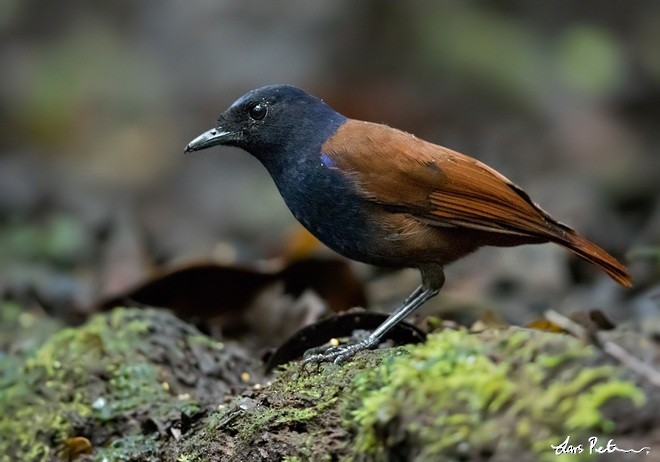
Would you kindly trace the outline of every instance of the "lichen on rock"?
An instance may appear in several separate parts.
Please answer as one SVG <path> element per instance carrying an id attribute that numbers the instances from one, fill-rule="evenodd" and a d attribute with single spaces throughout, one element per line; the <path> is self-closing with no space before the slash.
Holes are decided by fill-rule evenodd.
<path id="1" fill-rule="evenodd" d="M 165 311 L 148 309 L 117 309 L 110 313 L 96 316 L 81 327 L 63 329 L 54 335 L 17 367 L 3 369 L 0 384 L 0 435 L 0 460 L 57 460 L 67 453 L 67 440 L 81 436 L 91 441 L 96 460 L 161 460 L 156 442 L 158 436 L 171 436 L 171 430 L 186 425 L 186 421 L 216 402 L 239 393 L 249 385 L 240 380 L 241 372 L 256 370 L 256 363 L 228 346 L 205 337 L 195 328 Z"/>
<path id="2" fill-rule="evenodd" d="M 0 363 L 0 461 L 48 460 L 223 461 L 303 460 L 307 461 L 492 460 L 555 460 L 551 445 L 558 445 L 569 435 L 576 441 L 587 435 L 617 436 L 621 422 L 631 423 L 636 409 L 647 399 L 651 406 L 658 402 L 658 396 L 634 382 L 626 369 L 611 362 L 602 352 L 570 336 L 511 327 L 472 333 L 464 329 L 445 329 L 429 335 L 425 344 L 362 352 L 346 364 L 303 365 L 299 362 L 290 363 L 273 377 L 263 377 L 258 364 L 244 350 L 229 343 L 218 343 L 167 312 L 147 309 L 119 309 L 94 317 L 83 326 L 59 331 L 23 358 L 4 357 Z M 572 460 L 588 458 L 583 453 Z"/>
<path id="3" fill-rule="evenodd" d="M 646 395 L 634 384 L 624 379 L 621 369 L 609 364 L 593 347 L 585 346 L 572 337 L 529 330 L 511 328 L 472 334 L 465 330 L 447 330 L 429 336 L 425 344 L 409 348 L 406 356 L 384 361 L 380 368 L 368 372 L 357 379 L 353 396 L 346 409 L 355 432 L 355 453 L 372 460 L 437 460 L 441 456 L 446 460 L 478 460 L 484 457 L 505 460 L 509 457 L 537 460 L 556 457 L 550 446 L 560 444 L 568 434 L 578 440 L 586 435 L 612 433 L 615 429 L 614 423 L 604 412 L 604 406 L 614 400 L 626 400 L 626 406 L 643 404 Z"/>

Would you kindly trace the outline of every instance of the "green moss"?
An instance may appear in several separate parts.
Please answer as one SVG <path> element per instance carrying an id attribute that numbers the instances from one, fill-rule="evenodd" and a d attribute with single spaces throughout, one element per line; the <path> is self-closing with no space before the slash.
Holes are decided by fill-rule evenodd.
<path id="1" fill-rule="evenodd" d="M 332 364 L 306 368 L 299 363 L 292 363 L 280 370 L 275 379 L 263 388 L 251 391 L 245 396 L 235 398 L 232 402 L 209 414 L 204 425 L 189 433 L 186 439 L 180 442 L 178 449 L 189 460 L 206 460 L 211 456 L 229 461 L 240 461 L 266 457 L 266 460 L 299 460 L 330 461 L 347 451 L 344 445 L 351 439 L 343 427 L 339 410 L 343 405 L 344 398 L 353 385 L 356 376 L 378 366 L 383 357 L 402 354 L 397 350 L 388 350 L 383 352 L 362 354 L 349 364 L 339 367 Z"/>
<path id="2" fill-rule="evenodd" d="M 150 460 L 143 454 L 154 454 L 159 424 L 183 413 L 194 413 L 202 407 L 187 393 L 176 395 L 169 391 L 170 385 L 182 389 L 167 367 L 172 367 L 169 357 L 180 354 L 189 337 L 198 343 L 201 333 L 163 311 L 118 309 L 108 314 L 96 316 L 82 327 L 64 329 L 55 334 L 21 363 L 15 362 L 5 368 L 0 361 L 0 435 L 0 453 L 12 460 L 54 460 L 67 438 L 84 435 L 94 443 L 96 460 Z M 170 328 L 173 333 L 166 341 L 159 341 L 160 331 Z"/>
<path id="3" fill-rule="evenodd" d="M 156 455 L 160 453 L 156 434 L 146 436 L 134 434 L 122 437 L 114 440 L 106 447 L 99 449 L 95 454 L 94 459 L 98 461 L 111 461 L 116 462 L 131 461 L 152 462 L 158 462 L 162 459 Z"/>
<path id="4" fill-rule="evenodd" d="M 0 301 L 0 360 L 7 357 L 4 352 L 11 351 L 12 356 L 18 361 L 42 345 L 45 340 L 62 328 L 61 323 L 53 318 L 35 314 L 25 309 L 19 304 L 12 301 Z M 0 382 L 3 376 L 9 369 L 4 367 L 0 367 Z"/>
<path id="5" fill-rule="evenodd" d="M 535 460 L 555 459 L 549 445 L 561 443 L 569 434 L 575 442 L 587 435 L 617 431 L 605 411 L 617 403 L 641 405 L 645 397 L 637 387 L 621 378 L 621 370 L 607 363 L 599 352 L 568 336 L 512 328 L 472 334 L 451 329 L 430 336 L 423 345 L 364 352 L 345 365 L 323 364 L 317 370 L 294 362 L 278 373 L 273 381 L 235 396 L 246 388 L 224 385 L 224 394 L 212 395 L 216 387 L 200 369 L 213 370 L 215 364 L 232 364 L 232 370 L 220 369 L 219 375 L 245 370 L 257 375 L 235 356 L 224 356 L 232 348 L 210 341 L 192 327 L 161 311 L 120 309 L 92 319 L 81 328 L 61 330 L 24 359 L 0 356 L 0 461 L 27 460 L 56 460 L 66 438 L 83 436 L 92 442 L 94 460 L 158 460 L 201 461 L 213 458 L 230 461 L 260 459 L 271 460 L 431 460 L 472 459 L 495 455 L 504 460 L 513 456 Z M 178 377 L 189 383 L 192 373 L 201 393 L 209 399 L 202 402 Z M 181 438 L 172 438 L 169 430 L 174 423 L 181 424 Z M 185 419 L 192 428 L 184 428 L 182 414 L 197 417 Z M 226 402 L 222 398 L 232 394 L 236 397 Z"/>
<path id="6" fill-rule="evenodd" d="M 356 432 L 355 453 L 379 460 L 392 453 L 417 460 L 439 460 L 440 455 L 446 458 L 463 457 L 494 453 L 535 454 L 540 458 L 554 456 L 549 445 L 560 443 L 569 433 L 576 439 L 591 432 L 611 432 L 614 424 L 602 414 L 602 406 L 616 398 L 630 399 L 638 407 L 644 402 L 644 394 L 633 384 L 620 379 L 620 371 L 612 366 L 588 365 L 595 355 L 594 351 L 570 337 L 524 330 L 514 332 L 510 329 L 501 333 L 494 331 L 478 337 L 462 330 L 456 331 L 448 330 L 430 336 L 425 344 L 409 348 L 406 357 L 386 359 L 379 368 L 365 373 L 356 380 L 354 392 L 346 407 L 346 418 Z"/>
<path id="7" fill-rule="evenodd" d="M 207 415 L 204 421 L 176 444 L 184 460 L 199 461 L 215 457 L 226 461 L 259 460 L 414 460 L 425 461 L 487 458 L 491 453 L 503 461 L 515 457 L 532 460 L 555 459 L 549 444 L 560 444 L 569 433 L 574 441 L 587 434 L 613 431 L 612 423 L 604 414 L 603 407 L 614 399 L 629 400 L 639 406 L 645 397 L 633 384 L 620 379 L 620 369 L 608 365 L 600 353 L 568 336 L 511 328 L 472 335 L 464 331 L 447 331 L 431 336 L 424 345 L 365 352 L 343 365 L 325 364 L 314 370 L 291 362 L 269 385 L 250 391 Z"/>

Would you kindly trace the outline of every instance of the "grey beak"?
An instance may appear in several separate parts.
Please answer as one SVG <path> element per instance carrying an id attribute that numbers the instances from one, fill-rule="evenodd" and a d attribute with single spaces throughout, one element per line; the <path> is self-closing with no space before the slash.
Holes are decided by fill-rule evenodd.
<path id="1" fill-rule="evenodd" d="M 202 150 L 213 146 L 225 144 L 230 141 L 235 140 L 235 133 L 224 131 L 215 128 L 203 133 L 194 139 L 185 147 L 184 152 L 185 153 Z"/>

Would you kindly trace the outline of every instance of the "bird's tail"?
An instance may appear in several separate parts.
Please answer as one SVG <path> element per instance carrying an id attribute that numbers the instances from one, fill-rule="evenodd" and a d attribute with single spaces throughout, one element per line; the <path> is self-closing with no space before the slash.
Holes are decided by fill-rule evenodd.
<path id="1" fill-rule="evenodd" d="M 620 284 L 626 287 L 632 287 L 632 280 L 629 272 L 625 265 L 624 265 L 611 255 L 599 247 L 569 228 L 564 232 L 562 237 L 554 240 L 560 245 L 572 251 L 583 259 L 600 267 L 613 279 Z"/>

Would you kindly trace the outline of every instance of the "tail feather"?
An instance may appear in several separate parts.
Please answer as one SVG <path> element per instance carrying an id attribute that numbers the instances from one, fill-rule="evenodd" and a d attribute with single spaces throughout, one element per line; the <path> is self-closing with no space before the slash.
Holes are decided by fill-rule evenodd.
<path id="1" fill-rule="evenodd" d="M 625 265 L 624 265 L 607 252 L 570 229 L 566 229 L 562 237 L 554 240 L 560 245 L 572 251 L 583 259 L 600 267 L 613 279 L 620 284 L 626 287 L 632 287 L 633 283 L 629 272 Z"/>

